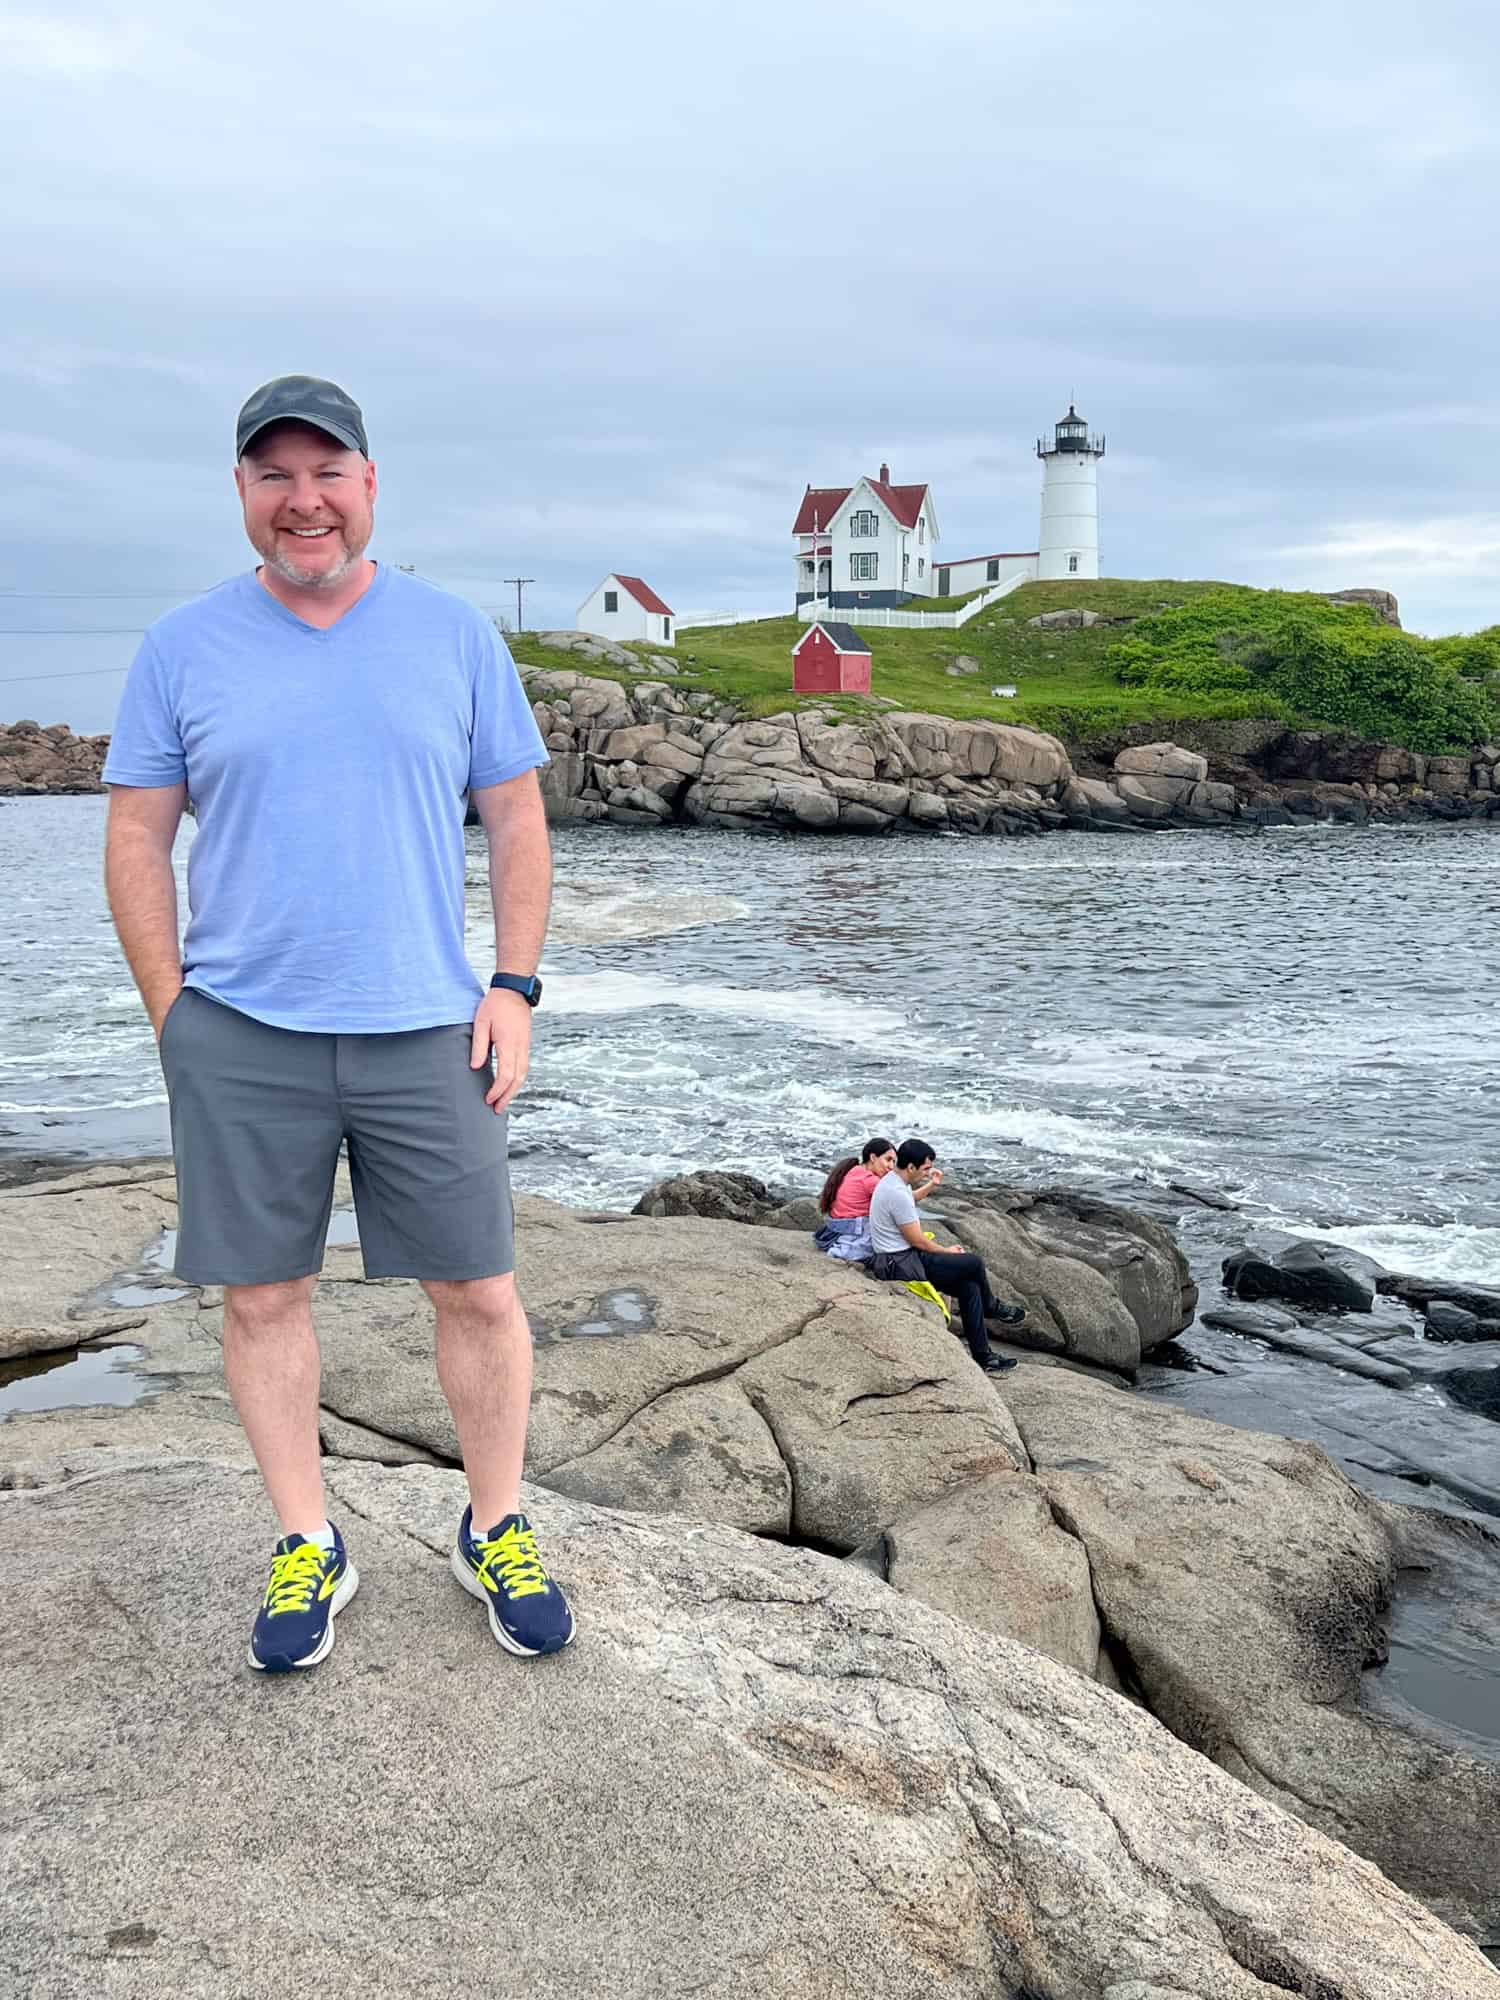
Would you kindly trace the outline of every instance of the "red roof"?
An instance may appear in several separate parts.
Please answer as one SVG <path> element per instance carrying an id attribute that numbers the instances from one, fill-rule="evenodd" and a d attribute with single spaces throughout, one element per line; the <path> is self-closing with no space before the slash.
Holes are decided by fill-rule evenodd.
<path id="1" fill-rule="evenodd" d="M 852 488 L 814 489 L 808 486 L 792 532 L 796 534 L 809 534 L 826 528 L 833 514 L 848 496 Z"/>
<path id="2" fill-rule="evenodd" d="M 927 485 L 894 485 L 870 477 L 866 482 L 876 496 L 902 526 L 909 529 L 915 526 L 928 490 Z M 848 497 L 853 487 L 818 489 L 808 487 L 792 530 L 794 535 L 813 533 L 815 518 L 818 531 L 826 528 L 833 515 Z"/>
<path id="3" fill-rule="evenodd" d="M 641 606 L 649 612 L 672 616 L 671 608 L 639 578 L 615 572 L 616 579 Z"/>
<path id="4" fill-rule="evenodd" d="M 890 485 L 878 480 L 869 480 L 868 484 L 886 507 L 893 513 L 900 524 L 909 529 L 915 526 L 928 490 L 927 485 Z"/>

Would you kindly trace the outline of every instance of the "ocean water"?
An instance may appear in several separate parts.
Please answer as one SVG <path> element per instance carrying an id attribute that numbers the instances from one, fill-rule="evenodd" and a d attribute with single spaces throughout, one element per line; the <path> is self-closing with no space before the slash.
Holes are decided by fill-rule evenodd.
<path id="1" fill-rule="evenodd" d="M 739 1167 L 775 1183 L 811 1189 L 832 1159 L 874 1132 L 929 1136 L 952 1175 L 1070 1183 L 1128 1195 L 1183 1182 L 1224 1192 L 1264 1225 L 1346 1241 L 1400 1267 L 1500 1285 L 1500 1195 L 1490 1091 L 1500 1051 L 1494 996 L 1500 965 L 1500 828 L 1430 827 L 1120 838 L 1067 834 L 1032 840 L 781 838 L 716 831 L 565 830 L 556 841 L 558 882 L 530 1085 L 514 1116 L 517 1184 L 567 1200 L 628 1205 L 658 1175 L 693 1166 Z M 101 885 L 104 801 L 83 797 L 0 803 L 0 1152 L 104 1154 L 166 1149 L 165 1100 L 151 1035 L 114 937 Z M 477 968 L 492 962 L 482 847 L 470 834 L 470 951 Z"/>
<path id="2" fill-rule="evenodd" d="M 1119 838 L 1067 834 L 1032 840 L 782 838 L 713 831 L 564 830 L 556 840 L 557 885 L 530 1081 L 512 1120 L 517 1185 L 587 1206 L 629 1206 L 655 1178 L 692 1167 L 735 1167 L 790 1189 L 813 1191 L 832 1160 L 874 1134 L 929 1137 L 951 1179 L 1065 1184 L 1145 1206 L 1176 1226 L 1209 1300 L 1226 1250 L 1273 1232 L 1327 1237 L 1404 1269 L 1500 1287 L 1500 1187 L 1492 1093 L 1499 1055 L 1500 827 L 1429 827 Z M 102 1156 L 167 1150 L 166 1106 L 152 1038 L 114 937 L 101 888 L 102 799 L 0 801 L 0 1154 Z M 1400 1393 L 1199 1325 L 1181 1342 L 1188 1365 L 1143 1368 L 1143 1392 L 1222 1421 L 1316 1439 L 1373 1493 L 1500 1524 L 1500 1430 L 1451 1404 L 1431 1381 Z M 1398 1606 L 1380 1699 L 1428 1715 L 1459 1745 L 1497 1756 L 1495 1632 L 1472 1606 L 1494 1598 L 1500 1563 L 1482 1544 L 1472 1587 L 1431 1603 L 1409 1591 Z M 115 1357 L 65 1357 L 0 1388 L 23 1405 L 131 1394 Z M 493 964 L 483 850 L 469 837 L 469 951 L 478 970 Z M 1175 1192 L 1173 1183 L 1214 1192 L 1239 1205 L 1226 1215 Z"/>

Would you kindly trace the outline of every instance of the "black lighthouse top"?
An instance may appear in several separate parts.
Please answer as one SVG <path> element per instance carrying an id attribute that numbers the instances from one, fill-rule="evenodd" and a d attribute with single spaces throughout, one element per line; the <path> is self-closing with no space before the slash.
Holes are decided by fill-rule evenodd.
<path id="1" fill-rule="evenodd" d="M 1071 402 L 1067 415 L 1056 423 L 1054 441 L 1038 439 L 1036 450 L 1039 457 L 1047 457 L 1056 454 L 1084 454 L 1103 457 L 1106 443 L 1103 436 L 1090 436 L 1086 422 L 1077 413 Z"/>

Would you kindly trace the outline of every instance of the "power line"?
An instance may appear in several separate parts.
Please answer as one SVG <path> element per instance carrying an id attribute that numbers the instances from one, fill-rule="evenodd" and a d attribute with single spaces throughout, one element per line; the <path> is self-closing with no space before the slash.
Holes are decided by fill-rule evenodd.
<path id="1" fill-rule="evenodd" d="M 23 591 L 0 588 L 0 597 L 30 600 L 67 601 L 181 598 L 186 598 L 207 593 L 204 589 L 182 590 L 175 589 L 68 592 Z"/>
<path id="2" fill-rule="evenodd" d="M 140 636 L 146 628 L 72 628 L 60 627 L 38 628 L 0 628 L 0 637 L 23 636 L 70 637 L 79 636 Z"/>
<path id="3" fill-rule="evenodd" d="M 95 676 L 103 674 L 128 672 L 126 665 L 88 670 L 67 670 L 60 673 L 10 676 L 0 676 L 0 685 L 20 684 L 24 682 L 36 682 L 50 683 L 57 680 Z"/>

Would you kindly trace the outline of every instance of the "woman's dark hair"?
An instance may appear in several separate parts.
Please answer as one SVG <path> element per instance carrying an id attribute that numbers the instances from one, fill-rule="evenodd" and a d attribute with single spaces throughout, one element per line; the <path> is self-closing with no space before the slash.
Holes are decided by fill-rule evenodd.
<path id="1" fill-rule="evenodd" d="M 897 1153 L 896 1165 L 898 1170 L 906 1170 L 924 1165 L 935 1158 L 935 1150 L 929 1143 L 915 1138 L 909 1138 L 901 1143 Z"/>
<path id="2" fill-rule="evenodd" d="M 821 1213 L 829 1213 L 845 1177 L 857 1164 L 866 1164 L 871 1158 L 892 1150 L 892 1142 L 887 1138 L 877 1136 L 866 1141 L 857 1160 L 852 1155 L 838 1161 L 831 1171 L 818 1197 L 818 1208 Z"/>

